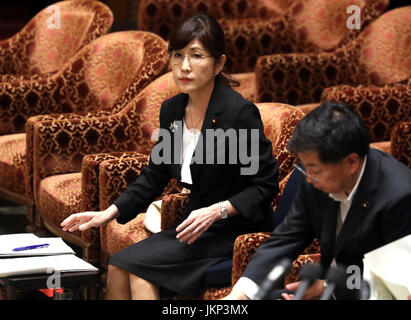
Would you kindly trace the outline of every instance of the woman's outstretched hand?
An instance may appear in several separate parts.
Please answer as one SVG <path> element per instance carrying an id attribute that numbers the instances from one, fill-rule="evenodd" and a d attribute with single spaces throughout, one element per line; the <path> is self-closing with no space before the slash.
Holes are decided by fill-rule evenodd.
<path id="1" fill-rule="evenodd" d="M 113 219 L 118 215 L 118 210 L 116 206 L 113 205 L 103 211 L 92 211 L 79 213 L 70 215 L 69 217 L 64 220 L 61 224 L 63 231 L 73 232 L 78 230 L 83 231 L 93 227 L 98 227 L 107 223 Z"/>

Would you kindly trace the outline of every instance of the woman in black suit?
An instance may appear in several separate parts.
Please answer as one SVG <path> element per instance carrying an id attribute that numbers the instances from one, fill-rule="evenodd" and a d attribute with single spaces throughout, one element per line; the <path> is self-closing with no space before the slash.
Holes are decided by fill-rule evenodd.
<path id="1" fill-rule="evenodd" d="M 175 178 L 185 187 L 190 189 L 189 200 L 183 219 L 171 227 L 114 254 L 109 261 L 106 299 L 159 299 L 159 287 L 187 296 L 197 295 L 201 288 L 204 272 L 211 266 L 221 261 L 232 258 L 234 241 L 239 234 L 260 231 L 272 231 L 274 220 L 271 203 L 278 192 L 278 164 L 272 153 L 272 144 L 265 136 L 260 114 L 256 106 L 244 98 L 230 87 L 230 79 L 221 73 L 226 60 L 224 33 L 216 20 L 206 15 L 196 15 L 185 21 L 170 40 L 169 50 L 174 81 L 183 92 L 164 102 L 160 111 L 160 133 L 159 138 L 151 153 L 149 165 L 143 169 L 139 178 L 134 182 L 105 211 L 80 213 L 71 216 L 62 223 L 63 230 L 76 231 L 99 226 L 116 218 L 119 223 L 127 223 L 159 196 L 171 178 Z"/>

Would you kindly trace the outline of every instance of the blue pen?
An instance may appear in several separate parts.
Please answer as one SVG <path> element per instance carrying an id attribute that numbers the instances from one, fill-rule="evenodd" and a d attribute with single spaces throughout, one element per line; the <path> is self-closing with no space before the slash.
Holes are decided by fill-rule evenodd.
<path id="1" fill-rule="evenodd" d="M 40 245 L 35 245 L 22 247 L 14 248 L 13 251 L 21 251 L 30 250 L 34 249 L 45 248 L 49 246 L 49 244 L 38 244 Z"/>

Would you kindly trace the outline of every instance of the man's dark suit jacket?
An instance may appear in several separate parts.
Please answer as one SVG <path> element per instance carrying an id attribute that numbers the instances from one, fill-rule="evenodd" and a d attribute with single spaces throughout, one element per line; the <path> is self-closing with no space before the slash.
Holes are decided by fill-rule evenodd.
<path id="1" fill-rule="evenodd" d="M 237 233 L 268 230 L 272 232 L 273 224 L 273 210 L 271 203 L 278 192 L 278 164 L 272 153 L 272 144 L 265 136 L 260 114 L 257 107 L 231 88 L 220 82 L 216 81 L 205 116 L 201 132 L 204 139 L 203 148 L 203 155 L 214 155 L 214 163 L 217 163 L 217 146 L 212 150 L 206 150 L 205 134 L 207 129 L 259 129 L 258 137 L 259 153 L 253 160 L 258 161 L 259 169 L 255 175 L 240 175 L 240 168 L 249 166 L 242 166 L 237 155 L 237 164 L 228 164 L 229 147 L 228 140 L 225 141 L 226 153 L 226 164 L 190 164 L 193 185 L 182 185 L 190 188 L 189 201 L 185 216 L 195 209 L 201 208 L 225 200 L 229 200 L 233 206 L 239 210 L 241 214 L 224 220 L 220 220 L 219 224 L 227 225 L 227 229 Z M 120 215 L 117 221 L 121 223 L 125 223 L 134 218 L 138 212 L 142 212 L 157 197 L 161 194 L 164 188 L 171 178 L 181 179 L 181 160 L 174 157 L 174 146 L 177 135 L 182 136 L 182 123 L 189 95 L 181 93 L 164 102 L 160 111 L 160 128 L 167 130 L 171 137 L 171 146 L 172 164 L 155 164 L 151 153 L 149 165 L 143 169 L 139 178 L 127 187 L 124 193 L 113 202 L 119 209 Z M 172 123 L 180 125 L 172 131 L 170 127 Z M 180 155 L 180 148 L 176 147 L 176 154 Z M 195 155 L 201 146 L 197 144 Z M 159 139 L 157 146 L 163 139 Z"/>
<path id="2" fill-rule="evenodd" d="M 282 258 L 287 257 L 293 260 L 307 247 L 314 238 L 318 238 L 321 246 L 321 263 L 323 270 L 327 270 L 335 256 L 337 264 L 347 267 L 351 265 L 357 265 L 363 271 L 363 258 L 366 253 L 407 235 L 411 234 L 411 170 L 387 154 L 375 149 L 370 149 L 367 158 L 366 167 L 351 206 L 338 237 L 336 240 L 336 225 L 339 203 L 330 198 L 328 194 L 316 189 L 310 184 L 304 181 L 300 187 L 289 213 L 283 222 L 273 232 L 270 238 L 261 245 L 247 267 L 243 275 L 259 285 L 269 272 Z M 350 299 L 356 297 L 358 291 L 341 288 L 337 292 L 336 297 L 342 299 Z"/>

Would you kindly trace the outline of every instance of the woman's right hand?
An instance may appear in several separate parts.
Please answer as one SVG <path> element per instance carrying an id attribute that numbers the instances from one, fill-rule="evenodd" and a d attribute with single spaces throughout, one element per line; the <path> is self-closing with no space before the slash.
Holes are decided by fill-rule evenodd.
<path id="1" fill-rule="evenodd" d="M 107 223 L 115 218 L 118 214 L 118 210 L 116 206 L 113 205 L 103 211 L 92 211 L 79 213 L 70 215 L 69 217 L 64 220 L 61 224 L 63 231 L 73 232 L 78 230 L 83 231 L 88 229 L 92 227 L 99 227 Z"/>

